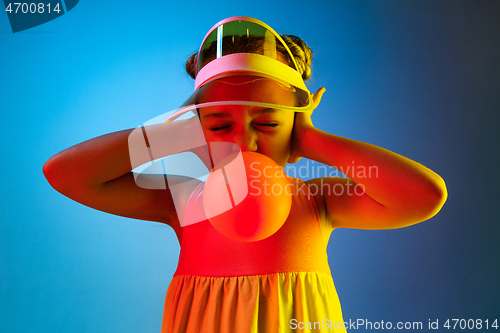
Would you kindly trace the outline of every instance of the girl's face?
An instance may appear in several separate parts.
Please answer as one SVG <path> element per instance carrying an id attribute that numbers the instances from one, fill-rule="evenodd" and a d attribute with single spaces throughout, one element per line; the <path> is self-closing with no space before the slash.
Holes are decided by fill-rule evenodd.
<path id="1" fill-rule="evenodd" d="M 294 120 L 294 112 L 247 105 L 227 105 L 201 108 L 199 114 L 202 128 L 207 142 L 228 142 L 237 144 L 242 151 L 258 152 L 269 157 L 284 168 L 290 155 Z M 248 76 L 233 76 L 212 82 L 200 93 L 198 102 L 203 103 L 214 101 L 229 101 L 233 100 L 258 101 L 281 105 L 295 106 L 295 97 L 292 91 L 273 80 Z"/>

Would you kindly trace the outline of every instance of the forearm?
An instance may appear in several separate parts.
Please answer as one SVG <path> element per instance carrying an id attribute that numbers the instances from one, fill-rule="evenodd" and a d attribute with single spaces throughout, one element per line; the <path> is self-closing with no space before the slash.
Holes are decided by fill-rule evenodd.
<path id="1" fill-rule="evenodd" d="M 441 177 L 431 170 L 416 162 L 395 153 L 374 145 L 330 134 L 313 127 L 306 132 L 301 141 L 302 153 L 304 157 L 323 163 L 336 168 L 345 174 L 365 190 L 366 194 L 387 208 L 403 209 L 413 206 L 440 206 L 446 198 L 446 186 Z"/>

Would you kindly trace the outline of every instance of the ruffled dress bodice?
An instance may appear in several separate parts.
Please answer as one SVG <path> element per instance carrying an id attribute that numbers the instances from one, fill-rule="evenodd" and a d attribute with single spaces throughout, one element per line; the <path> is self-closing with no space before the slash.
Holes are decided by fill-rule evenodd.
<path id="1" fill-rule="evenodd" d="M 346 332 L 339 324 L 343 322 L 340 305 L 329 268 L 325 242 L 323 236 L 316 202 L 309 189 L 300 179 L 289 177 L 292 191 L 292 206 L 289 216 L 281 228 L 270 237 L 256 242 L 240 242 L 223 236 L 207 220 L 183 227 L 181 248 L 178 266 L 167 292 L 163 317 L 162 332 L 243 332 L 286 332 L 301 331 L 301 327 L 310 332 Z M 202 200 L 203 183 L 191 195 L 190 200 Z"/>

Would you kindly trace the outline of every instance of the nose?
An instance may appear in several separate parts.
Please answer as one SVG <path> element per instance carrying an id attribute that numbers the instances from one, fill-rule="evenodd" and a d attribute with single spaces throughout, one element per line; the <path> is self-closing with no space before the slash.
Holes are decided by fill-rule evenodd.
<path id="1" fill-rule="evenodd" d="M 253 132 L 251 129 L 246 128 L 242 128 L 236 133 L 235 134 L 233 139 L 235 144 L 239 146 L 239 147 L 242 152 L 246 151 L 251 152 L 256 152 L 258 148 L 257 141 L 257 135 L 254 130 Z"/>

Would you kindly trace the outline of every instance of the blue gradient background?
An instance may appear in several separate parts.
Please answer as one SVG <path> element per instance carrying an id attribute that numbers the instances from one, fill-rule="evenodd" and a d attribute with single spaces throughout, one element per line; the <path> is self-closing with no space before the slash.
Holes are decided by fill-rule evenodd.
<path id="1" fill-rule="evenodd" d="M 165 291 L 175 270 L 179 248 L 174 232 L 167 226 L 109 215 L 80 205 L 54 191 L 42 176 L 42 164 L 52 155 L 77 143 L 108 132 L 131 128 L 180 105 L 193 89 L 193 82 L 183 70 L 185 59 L 197 49 L 206 31 L 220 19 L 238 14 L 259 18 L 280 32 L 300 35 L 315 51 L 313 75 L 308 84 L 313 92 L 323 85 L 328 89 L 312 120 L 321 130 L 382 146 L 422 163 L 439 173 L 447 183 L 450 197 L 440 213 L 429 221 L 407 228 L 387 231 L 335 230 L 327 252 L 346 320 L 362 318 L 372 321 L 422 321 L 426 328 L 428 320 L 455 318 L 500 320 L 499 193 L 498 189 L 500 84 L 500 1 L 313 1 L 218 1 L 213 3 L 197 1 L 81 1 L 71 12 L 41 26 L 12 34 L 6 13 L 0 13 L 0 110 L 3 121 L 0 150 L 4 167 L 0 196 L 0 332 L 160 332 Z"/>

